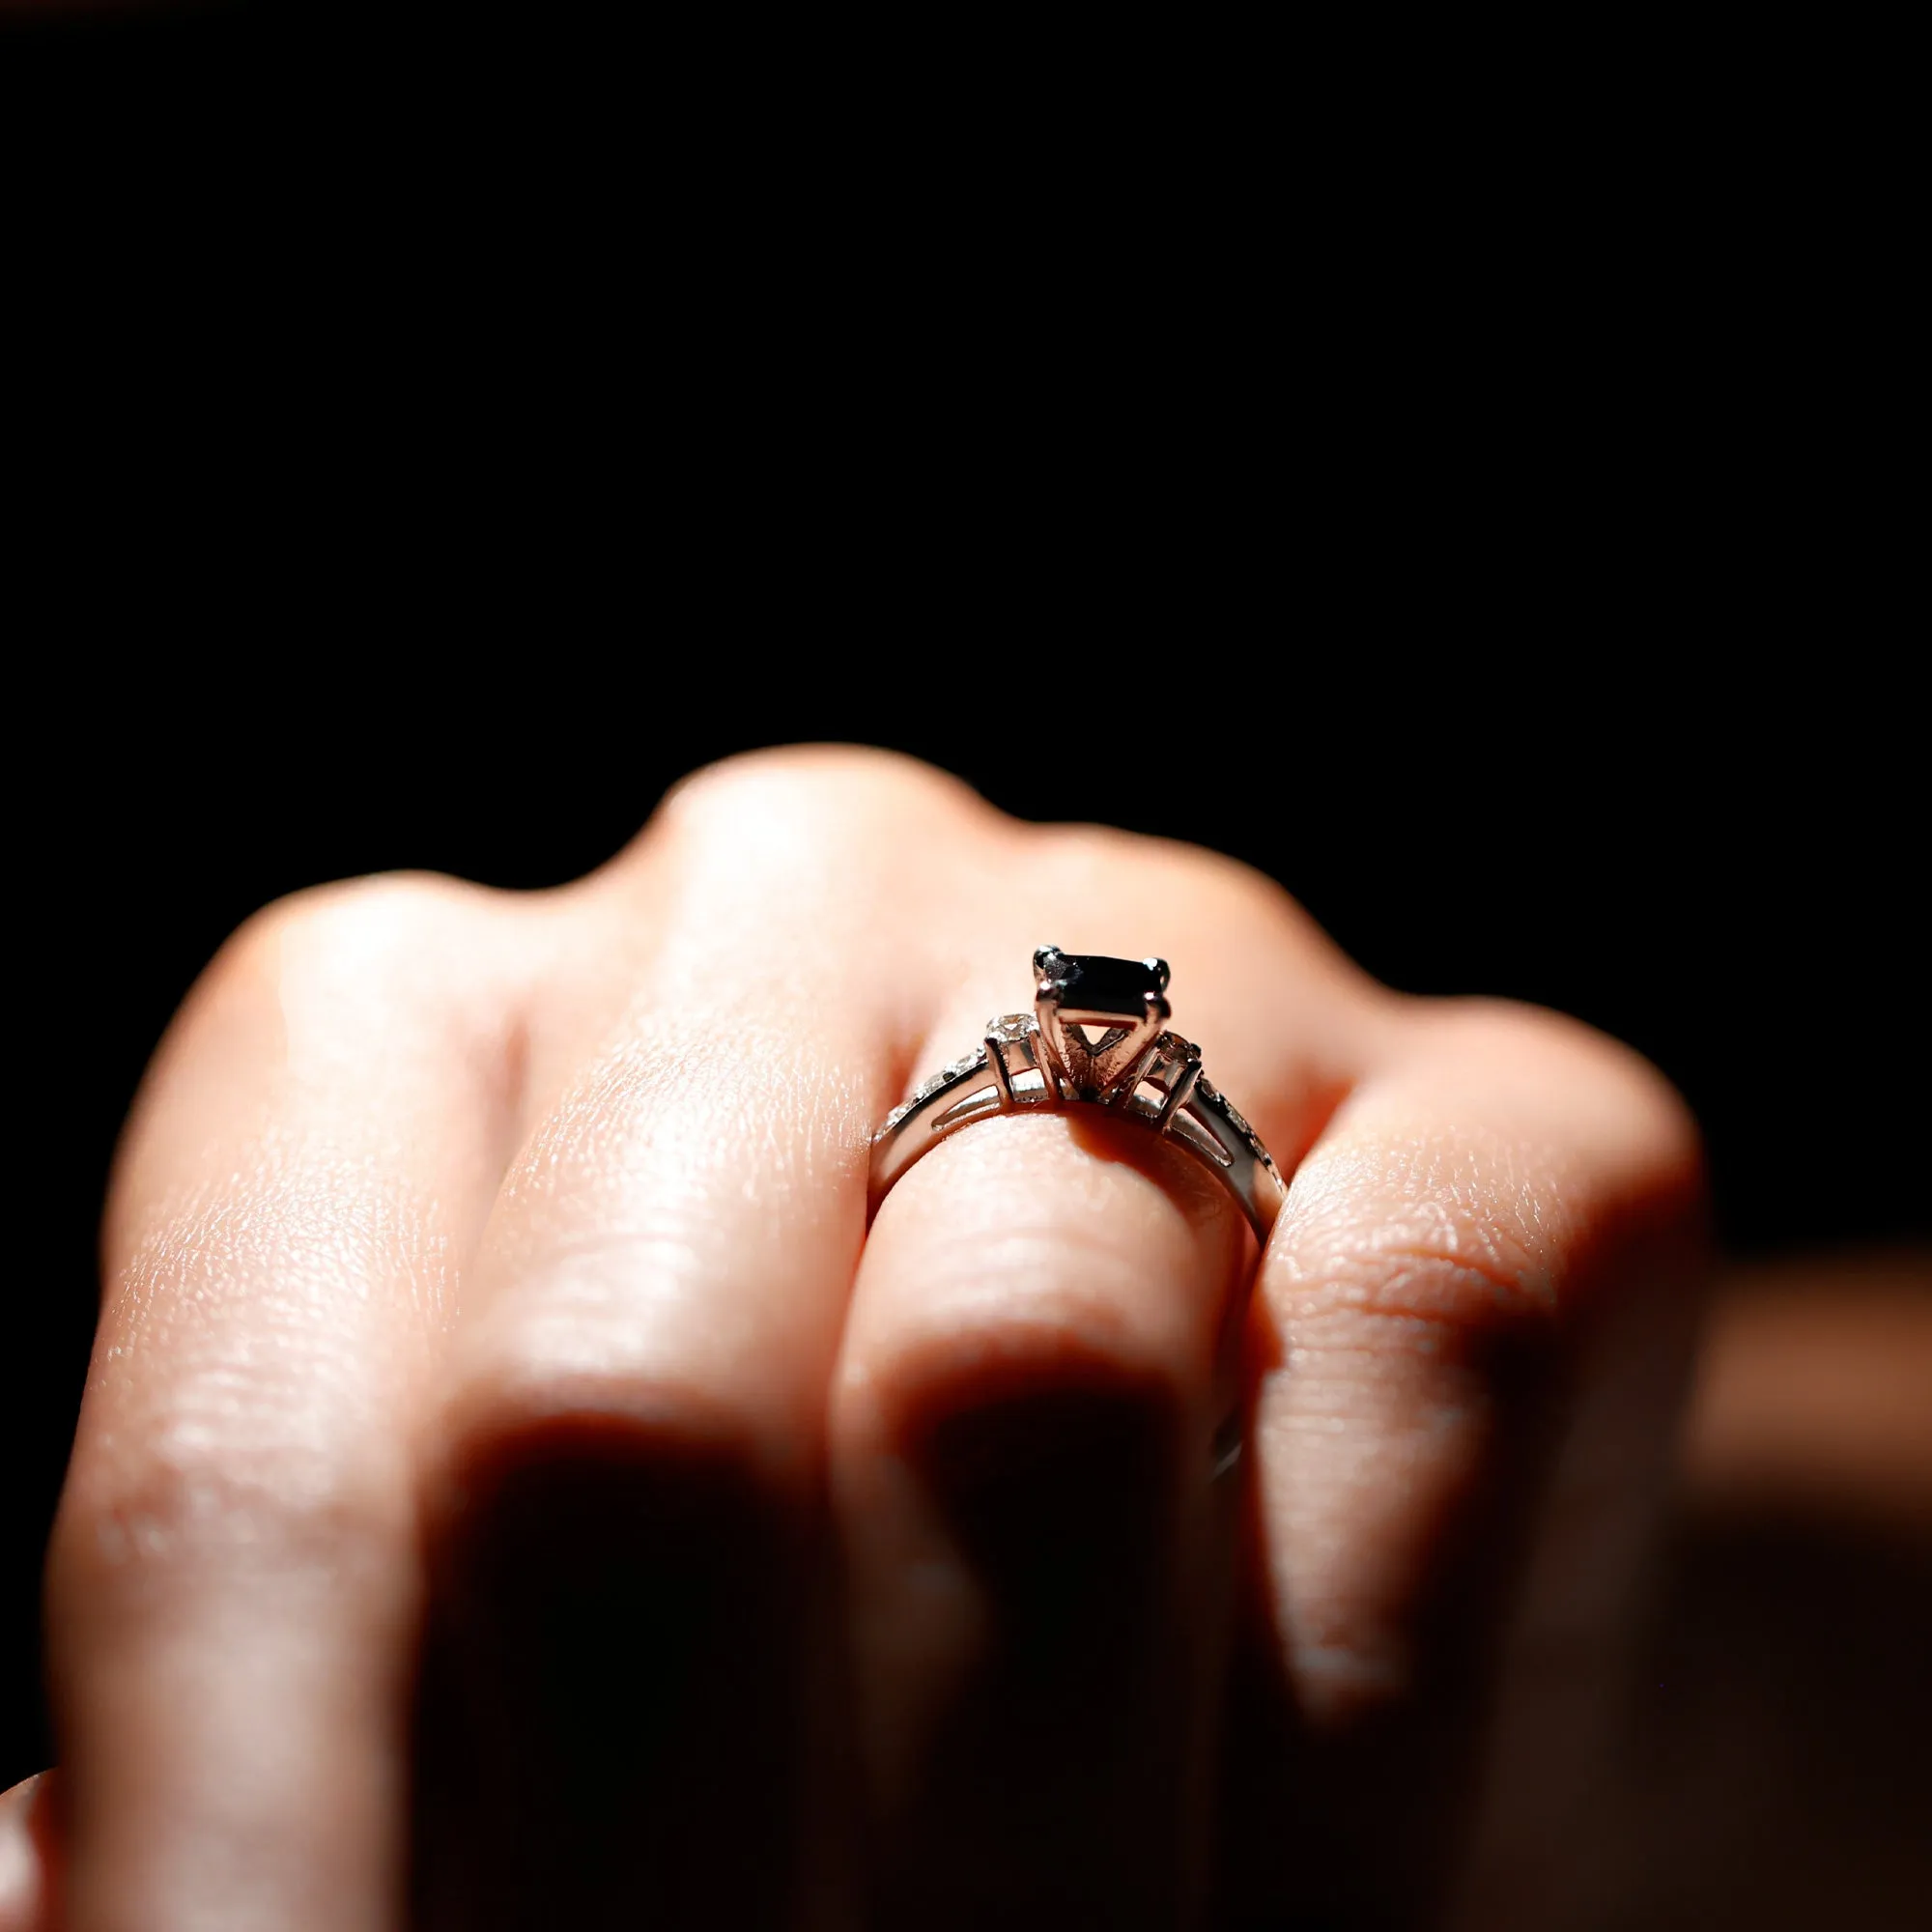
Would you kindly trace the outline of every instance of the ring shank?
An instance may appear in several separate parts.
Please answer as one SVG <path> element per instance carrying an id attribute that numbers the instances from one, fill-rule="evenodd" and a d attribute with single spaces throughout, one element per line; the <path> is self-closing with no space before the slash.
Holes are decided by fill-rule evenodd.
<path id="1" fill-rule="evenodd" d="M 1000 1077 L 983 1051 L 952 1065 L 935 1082 L 928 1082 L 907 1106 L 895 1110 L 873 1140 L 868 1210 L 873 1214 L 895 1182 L 927 1151 L 961 1129 L 1001 1113 L 1045 1112 L 1063 1106 L 1089 1106 L 1170 1138 L 1220 1180 L 1243 1210 L 1260 1242 L 1264 1243 L 1285 1198 L 1285 1188 L 1272 1160 L 1243 1117 L 1204 1078 L 1197 1080 L 1181 1104 L 1167 1110 L 1130 1093 L 1104 1102 L 1085 1102 L 1063 1095 L 1050 1073 L 1036 1071 Z"/>

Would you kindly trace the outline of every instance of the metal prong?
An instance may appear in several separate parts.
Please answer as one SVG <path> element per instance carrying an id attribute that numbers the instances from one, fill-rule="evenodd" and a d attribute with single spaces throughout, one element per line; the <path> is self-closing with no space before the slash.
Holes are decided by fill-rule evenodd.
<path id="1" fill-rule="evenodd" d="M 1141 962 L 1149 971 L 1154 981 L 1157 991 L 1164 993 L 1169 985 L 1171 975 L 1169 965 L 1164 959 L 1151 956 L 1144 958 Z"/>
<path id="2" fill-rule="evenodd" d="M 988 1066 L 993 1075 L 998 1091 L 1001 1110 L 1010 1110 L 1015 1104 L 1015 1095 L 1010 1073 L 1006 1062 L 1004 1043 L 989 1032 L 984 1040 Z"/>
<path id="3" fill-rule="evenodd" d="M 1210 1483 L 1221 1479 L 1234 1471 L 1240 1462 L 1243 1450 L 1243 1417 L 1237 1406 L 1216 1429 L 1210 1446 Z"/>
<path id="4" fill-rule="evenodd" d="M 1131 1116 L 1134 1111 L 1132 1103 L 1139 1088 L 1158 1055 L 1158 1048 L 1151 1044 L 1120 1077 L 1102 1103 Z"/>
<path id="5" fill-rule="evenodd" d="M 1156 1131 L 1163 1133 L 1167 1131 L 1174 1117 L 1191 1096 L 1202 1072 L 1202 1064 L 1198 1059 L 1186 1065 L 1164 1095 L 1153 1122 Z"/>

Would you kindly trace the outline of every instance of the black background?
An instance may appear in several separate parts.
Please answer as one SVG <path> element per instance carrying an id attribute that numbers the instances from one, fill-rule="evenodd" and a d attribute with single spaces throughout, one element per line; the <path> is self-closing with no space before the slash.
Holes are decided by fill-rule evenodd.
<path id="1" fill-rule="evenodd" d="M 1747 126 L 1750 170 L 1692 114 L 1666 167 L 1612 115 L 1567 146 L 1568 93 L 1519 96 L 1512 134 L 1440 105 L 1425 127 L 1335 115 L 1311 138 L 1308 75 L 1199 49 L 1158 87 L 1122 95 L 1069 58 L 753 43 L 697 52 L 588 13 L 225 9 L 15 31 L 4 65 L 27 323 L 14 353 L 23 508 L 10 540 L 19 1280 L 0 1377 L 14 1447 L 0 1588 L 17 1640 L 0 1672 L 0 1784 L 45 1757 L 32 1649 L 36 1574 L 86 1356 L 99 1199 L 115 1132 L 165 1019 L 227 930 L 281 892 L 378 868 L 425 866 L 517 887 L 568 879 L 614 851 L 687 769 L 753 745 L 819 737 L 894 745 L 949 766 L 1022 815 L 1104 819 L 1230 849 L 1280 878 L 1371 971 L 1410 990 L 1502 993 L 1562 1007 L 1635 1043 L 1682 1086 L 1707 1127 L 1723 1238 L 1752 1253 L 1889 1240 L 1922 1229 L 1924 749 L 1915 695 L 1924 624 L 1894 475 L 1900 326 L 1881 213 L 1820 180 L 1815 128 Z M 1380 67 L 1326 71 L 1350 101 L 1379 99 Z M 1000 112 L 964 83 L 997 68 Z"/>

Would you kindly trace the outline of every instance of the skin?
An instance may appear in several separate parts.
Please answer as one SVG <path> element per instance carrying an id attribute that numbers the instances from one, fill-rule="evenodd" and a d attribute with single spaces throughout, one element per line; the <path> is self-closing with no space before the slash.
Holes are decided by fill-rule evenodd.
<path id="1" fill-rule="evenodd" d="M 17 1882 L 6 1932 L 43 1924 L 56 1875 L 68 1932 L 384 1932 L 407 1925 L 1410 1925 L 1451 1913 L 1486 1744 L 1540 1671 L 1568 1687 L 1579 1759 L 1607 1700 L 1660 1492 L 1702 1263 L 1699 1150 L 1682 1103 L 1628 1050 L 1548 1012 L 1400 998 L 1364 978 L 1269 881 L 1213 855 L 1098 829 L 1016 824 L 938 772 L 882 753 L 806 749 L 731 761 L 686 781 L 616 862 L 565 891 L 514 897 L 429 877 L 372 879 L 299 896 L 258 915 L 213 962 L 161 1047 L 127 1132 L 105 1224 L 102 1318 L 47 1575 L 59 1804 L 12 1801 L 0 1826 Z M 1179 1151 L 1086 1110 L 989 1121 L 937 1148 L 866 1218 L 869 1131 L 915 1080 L 1031 997 L 1026 961 L 1040 943 L 1171 960 L 1176 1020 L 1293 1179 L 1264 1255 L 1214 1181 Z M 1565 1750 L 1548 1745 L 1522 1830 L 1564 1830 Z M 1233 1474 L 1209 1480 L 1232 1409 L 1246 1438 Z"/>

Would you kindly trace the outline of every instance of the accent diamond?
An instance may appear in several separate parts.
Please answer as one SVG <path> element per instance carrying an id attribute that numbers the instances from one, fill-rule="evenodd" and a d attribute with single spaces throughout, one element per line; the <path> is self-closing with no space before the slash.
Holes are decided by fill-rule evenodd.
<path id="1" fill-rule="evenodd" d="M 1203 1101 L 1219 1107 L 1231 1123 L 1242 1136 L 1254 1156 L 1272 1172 L 1275 1165 L 1273 1159 L 1247 1120 L 1227 1096 L 1214 1088 L 1205 1075 L 1198 1080 L 1196 1094 Z"/>

